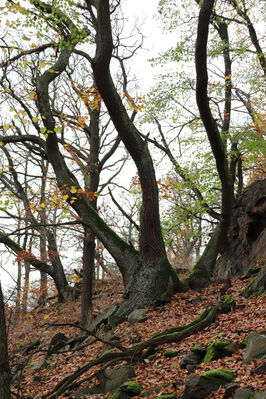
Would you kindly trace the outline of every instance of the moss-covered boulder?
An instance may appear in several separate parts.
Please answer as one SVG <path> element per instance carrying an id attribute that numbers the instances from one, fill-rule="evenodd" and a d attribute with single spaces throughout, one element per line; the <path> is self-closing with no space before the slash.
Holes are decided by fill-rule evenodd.
<path id="1" fill-rule="evenodd" d="M 139 395 L 142 389 L 142 386 L 138 383 L 131 381 L 130 381 L 123 383 L 120 387 L 120 389 L 113 393 L 113 394 L 110 399 L 128 399 L 132 397 L 137 396 Z"/>
<path id="2" fill-rule="evenodd" d="M 160 395 L 155 398 L 157 399 L 176 399 L 177 397 L 175 393 L 173 393 L 171 394 Z"/>
<path id="3" fill-rule="evenodd" d="M 223 357 L 227 354 L 224 348 L 230 344 L 230 342 L 224 341 L 216 341 L 207 347 L 207 350 L 203 360 L 204 363 L 209 362 L 218 358 Z"/>
<path id="4" fill-rule="evenodd" d="M 199 376 L 197 375 L 192 375 L 187 378 L 185 382 L 185 389 L 181 399 L 203 399 L 209 396 L 212 391 L 218 390 L 219 386 L 223 386 L 229 383 L 235 378 L 235 374 L 229 370 L 223 369 L 208 371 Z"/>
<path id="5" fill-rule="evenodd" d="M 207 379 L 215 384 L 219 386 L 223 386 L 232 381 L 236 376 L 236 374 L 230 370 L 226 369 L 219 369 L 217 370 L 213 370 L 204 372 L 201 376 Z"/>

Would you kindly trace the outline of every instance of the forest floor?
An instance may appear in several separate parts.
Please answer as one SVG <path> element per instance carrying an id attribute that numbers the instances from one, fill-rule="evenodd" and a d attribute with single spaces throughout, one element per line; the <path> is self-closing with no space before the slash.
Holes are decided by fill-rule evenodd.
<path id="1" fill-rule="evenodd" d="M 74 338 L 80 333 L 79 328 L 67 325 L 67 323 L 79 323 L 80 306 L 78 302 L 68 302 L 58 307 L 54 304 L 29 312 L 25 318 L 13 324 L 11 319 L 8 330 L 10 363 L 13 370 L 20 365 L 21 370 L 12 384 L 12 391 L 20 398 L 38 399 L 43 397 L 49 392 L 65 377 L 73 373 L 89 361 L 98 357 L 106 350 L 106 344 L 97 341 L 77 351 L 69 350 L 59 354 L 53 355 L 47 360 L 48 366 L 42 370 L 34 371 L 34 366 L 45 356 L 49 343 L 54 335 L 59 332 L 63 333 L 69 338 Z M 151 360 L 146 360 L 133 365 L 136 375 L 132 380 L 142 384 L 142 393 L 135 398 L 141 398 L 144 391 L 160 384 L 170 384 L 158 393 L 151 393 L 148 398 L 153 399 L 159 395 L 173 393 L 179 398 L 184 390 L 184 384 L 178 387 L 175 382 L 187 379 L 188 371 L 180 367 L 179 362 L 194 344 L 200 344 L 206 346 L 217 339 L 241 343 L 248 334 L 253 331 L 261 332 L 265 327 L 265 296 L 244 299 L 240 294 L 243 288 L 247 285 L 249 280 L 235 278 L 226 293 L 234 298 L 236 302 L 235 309 L 226 314 L 220 314 L 213 324 L 179 342 L 164 345 L 156 348 L 156 356 Z M 162 307 L 149 307 L 148 312 L 148 319 L 144 322 L 133 325 L 125 321 L 112 331 L 117 336 L 125 348 L 136 343 L 151 338 L 155 332 L 161 332 L 168 328 L 185 325 L 191 322 L 196 318 L 209 306 L 215 303 L 221 284 L 213 284 L 201 292 L 189 291 L 174 295 L 171 302 Z M 255 393 L 266 389 L 266 381 L 265 374 L 254 374 L 253 371 L 263 360 L 254 360 L 247 364 L 243 364 L 244 349 L 237 349 L 233 355 L 198 365 L 194 374 L 200 374 L 205 371 L 223 368 L 236 372 L 237 376 L 234 380 L 239 387 L 253 387 Z M 93 300 L 95 316 L 105 308 L 122 299 L 122 282 L 114 279 L 96 282 Z M 26 353 L 25 348 L 38 338 L 41 340 L 41 346 L 31 352 Z M 223 398 L 224 388 L 218 390 L 209 395 L 207 399 L 214 399 Z M 111 393 L 104 394 L 87 394 L 86 398 L 94 399 L 110 398 Z M 84 379 L 95 373 L 101 366 L 97 365 L 79 378 Z M 178 351 L 178 355 L 172 358 L 162 356 L 165 350 Z M 74 393 L 63 394 L 57 398 L 74 398 Z M 96 333 L 101 337 L 101 330 Z M 18 375 L 22 375 L 19 383 Z M 96 382 L 94 378 L 91 384 Z M 85 381 L 82 385 L 87 386 Z"/>

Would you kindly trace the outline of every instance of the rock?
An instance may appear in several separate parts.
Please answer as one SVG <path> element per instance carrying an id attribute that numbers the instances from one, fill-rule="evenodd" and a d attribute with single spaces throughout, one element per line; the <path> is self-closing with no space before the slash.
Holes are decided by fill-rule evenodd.
<path id="1" fill-rule="evenodd" d="M 45 357 L 44 357 L 41 359 L 33 365 L 32 370 L 37 371 L 43 370 L 43 369 L 47 368 L 48 364 L 48 363 Z"/>
<path id="2" fill-rule="evenodd" d="M 193 352 L 197 353 L 203 357 L 204 357 L 204 356 L 206 353 L 206 348 L 204 346 L 197 344 L 193 346 L 190 350 L 192 352 Z"/>
<path id="3" fill-rule="evenodd" d="M 48 347 L 48 356 L 56 352 L 64 346 L 65 346 L 68 340 L 68 338 L 62 333 L 58 333 L 54 335 L 51 340 Z"/>
<path id="4" fill-rule="evenodd" d="M 155 393 L 159 393 L 162 388 L 166 388 L 169 384 L 161 384 L 163 385 L 159 385 L 148 389 L 143 392 L 142 397 L 148 397 L 152 394 Z"/>
<path id="5" fill-rule="evenodd" d="M 218 389 L 221 385 L 223 386 L 230 382 L 235 378 L 235 374 L 229 370 L 223 369 L 208 371 L 199 376 L 195 375 L 190 376 L 186 379 L 185 384 L 185 389 L 181 399 L 203 399 L 207 397 L 213 391 Z"/>
<path id="6" fill-rule="evenodd" d="M 262 295 L 266 290 L 266 261 L 264 261 L 264 263 L 259 272 L 257 276 L 252 279 L 247 286 L 242 292 L 241 294 L 246 298 L 248 298 L 254 295 Z M 266 232 L 265 234 L 265 242 L 266 240 Z"/>
<path id="7" fill-rule="evenodd" d="M 254 393 L 253 389 L 251 388 L 241 388 L 236 390 L 234 395 L 233 398 L 236 399 L 253 399 Z"/>
<path id="8" fill-rule="evenodd" d="M 142 389 L 142 386 L 139 384 L 138 383 L 129 381 L 122 384 L 119 390 L 114 393 L 110 398 L 111 399 L 129 399 L 132 397 L 139 395 Z"/>
<path id="9" fill-rule="evenodd" d="M 202 361 L 203 357 L 201 353 L 194 352 L 190 352 L 182 358 L 180 362 L 180 367 L 182 368 L 186 368 L 188 364 L 189 365 L 193 365 L 200 364 Z"/>
<path id="10" fill-rule="evenodd" d="M 111 369 L 107 369 L 98 373 L 97 377 L 100 382 L 100 393 L 112 392 L 116 390 L 125 382 L 130 378 L 134 377 L 135 375 L 135 371 L 133 367 L 131 366 L 122 366 L 120 367 L 113 368 Z"/>
<path id="11" fill-rule="evenodd" d="M 223 398 L 223 399 L 227 399 L 232 398 L 234 393 L 238 386 L 237 383 L 230 383 L 225 385 L 225 392 Z"/>
<path id="12" fill-rule="evenodd" d="M 252 360 L 254 359 L 258 359 L 262 358 L 266 356 L 266 335 L 259 333 L 255 332 L 250 334 L 249 333 L 246 350 L 244 356 L 244 363 L 248 363 Z"/>
<path id="13" fill-rule="evenodd" d="M 228 239 L 228 243 L 216 263 L 214 274 L 217 279 L 225 279 L 229 276 L 242 275 L 246 273 L 251 265 L 256 264 L 266 253 L 265 238 L 266 240 L 266 179 L 256 181 L 245 189 L 240 197 L 235 200 L 232 211 L 232 216 L 229 230 L 227 235 Z"/>
<path id="14" fill-rule="evenodd" d="M 216 341 L 207 347 L 207 349 L 206 353 L 202 361 L 205 363 L 223 357 L 227 354 L 224 350 L 225 346 L 226 348 L 230 343 L 231 342 L 223 341 Z"/>
<path id="15" fill-rule="evenodd" d="M 147 320 L 148 318 L 147 313 L 147 309 L 135 309 L 134 311 L 129 314 L 127 320 L 128 318 L 129 323 L 132 324 L 143 322 Z"/>
<path id="16" fill-rule="evenodd" d="M 74 399 L 81 399 L 85 398 L 89 394 L 100 394 L 108 392 L 113 392 L 119 389 L 121 385 L 130 378 L 135 377 L 135 372 L 133 366 L 122 366 L 116 368 L 100 371 L 97 375 L 98 381 L 99 379 L 100 384 L 94 387 L 90 388 L 91 387 L 86 387 L 78 389 L 75 393 Z M 125 396 L 121 399 L 128 399 L 130 396 Z"/>
<path id="17" fill-rule="evenodd" d="M 193 374 L 195 372 L 196 368 L 196 367 L 197 366 L 193 365 L 188 364 L 186 367 L 186 369 L 188 372 L 188 374 Z"/>
<path id="18" fill-rule="evenodd" d="M 252 374 L 262 374 L 266 372 L 266 362 L 262 362 L 262 364 L 261 364 L 255 368 L 252 372 Z"/>
<path id="19" fill-rule="evenodd" d="M 223 350 L 226 356 L 230 356 L 239 348 L 239 344 L 237 343 L 231 343 L 229 344 L 223 348 Z"/>
<path id="20" fill-rule="evenodd" d="M 183 394 L 180 399 L 203 399 L 207 397 L 210 393 L 216 389 L 217 389 L 217 385 L 200 376 L 192 375 L 187 378 L 185 382 L 185 389 Z"/>

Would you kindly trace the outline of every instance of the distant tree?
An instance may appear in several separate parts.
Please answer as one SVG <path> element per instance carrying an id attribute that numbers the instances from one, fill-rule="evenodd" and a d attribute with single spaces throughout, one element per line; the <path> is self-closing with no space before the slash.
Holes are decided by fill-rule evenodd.
<path id="1" fill-rule="evenodd" d="M 8 354 L 7 337 L 6 332 L 5 309 L 2 290 L 0 282 L 0 395 L 1 399 L 11 399 L 10 386 L 10 372 Z"/>

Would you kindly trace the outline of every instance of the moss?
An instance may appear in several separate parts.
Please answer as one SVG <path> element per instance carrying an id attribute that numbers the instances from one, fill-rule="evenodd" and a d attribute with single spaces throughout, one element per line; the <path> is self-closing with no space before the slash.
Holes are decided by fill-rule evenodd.
<path id="1" fill-rule="evenodd" d="M 250 334 L 248 334 L 242 341 L 240 344 L 241 347 L 244 348 L 247 346 L 248 339 Z"/>
<path id="2" fill-rule="evenodd" d="M 138 395 L 139 395 L 142 389 L 142 386 L 138 383 L 131 381 L 130 381 L 122 384 L 120 388 L 123 392 L 126 392 L 133 396 Z"/>
<path id="3" fill-rule="evenodd" d="M 235 299 L 229 295 L 226 295 L 222 297 L 223 302 L 228 305 L 234 305 L 235 303 Z"/>
<path id="4" fill-rule="evenodd" d="M 253 278 L 250 283 L 249 286 L 251 290 L 254 289 L 255 286 L 258 278 L 258 276 L 257 276 Z"/>
<path id="5" fill-rule="evenodd" d="M 120 390 L 119 390 L 115 392 L 111 395 L 110 399 L 117 399 L 119 395 L 121 392 Z"/>
<path id="6" fill-rule="evenodd" d="M 236 376 L 236 374 L 230 370 L 226 369 L 220 369 L 216 370 L 213 370 L 207 371 L 204 373 L 200 375 L 213 383 L 219 386 L 221 385 L 225 385 L 233 380 Z"/>
<path id="7" fill-rule="evenodd" d="M 176 399 L 176 395 L 177 394 L 173 393 L 172 394 L 160 395 L 155 398 L 157 399 Z"/>
<path id="8" fill-rule="evenodd" d="M 208 278 L 208 274 L 207 274 L 206 270 L 201 268 L 196 265 L 192 270 L 190 274 L 190 276 L 194 276 L 193 277 L 197 276 L 205 278 Z"/>
<path id="9" fill-rule="evenodd" d="M 180 353 L 177 351 L 171 350 L 167 350 L 163 352 L 162 355 L 169 358 L 175 357 Z"/>
<path id="10" fill-rule="evenodd" d="M 155 353 L 151 355 L 146 358 L 151 361 L 152 360 L 156 357 L 157 353 Z"/>
<path id="11" fill-rule="evenodd" d="M 247 273 L 247 277 L 251 276 L 258 273 L 261 269 L 260 267 L 252 267 L 254 268 L 250 268 Z"/>
<path id="12" fill-rule="evenodd" d="M 207 349 L 206 353 L 203 359 L 203 363 L 206 363 L 219 358 L 223 356 L 223 351 L 224 347 L 228 345 L 231 342 L 223 341 L 216 341 L 207 347 Z"/>

